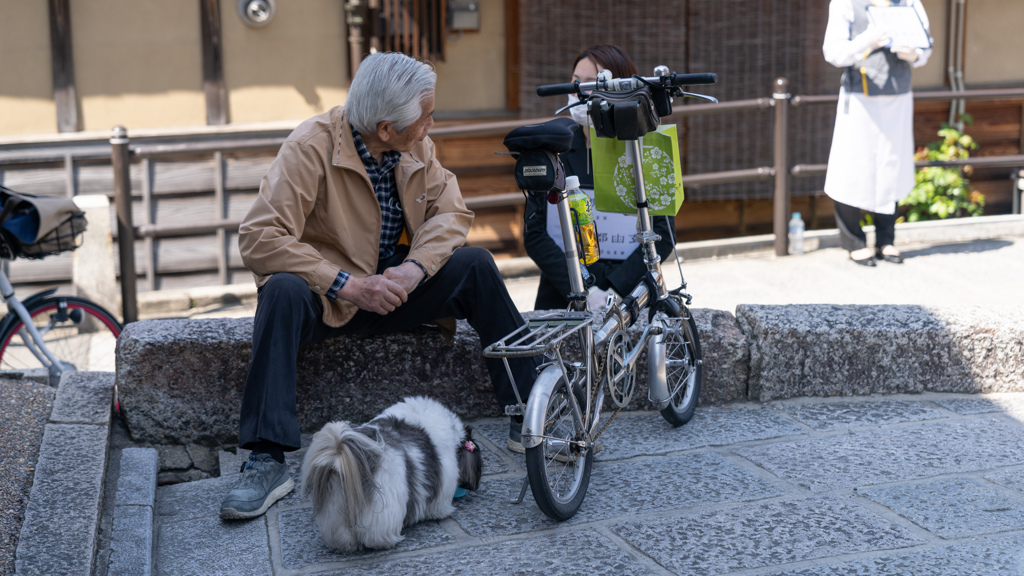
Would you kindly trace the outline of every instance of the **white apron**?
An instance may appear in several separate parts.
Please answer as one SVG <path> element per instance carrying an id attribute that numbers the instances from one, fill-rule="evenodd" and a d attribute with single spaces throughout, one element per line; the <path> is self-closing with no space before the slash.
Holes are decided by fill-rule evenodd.
<path id="1" fill-rule="evenodd" d="M 882 214 L 893 214 L 896 202 L 906 196 L 914 187 L 913 93 L 867 97 L 862 94 L 848 93 L 841 87 L 833 139 L 829 158 L 824 191 L 833 200 L 871 212 Z"/>

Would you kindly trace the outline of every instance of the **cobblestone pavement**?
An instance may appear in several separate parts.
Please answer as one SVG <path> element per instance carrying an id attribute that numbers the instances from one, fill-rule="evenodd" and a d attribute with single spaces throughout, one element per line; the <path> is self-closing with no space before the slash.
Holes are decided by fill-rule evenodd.
<path id="1" fill-rule="evenodd" d="M 699 409 L 690 424 L 673 430 L 657 413 L 622 413 L 609 428 L 594 466 L 589 491 L 578 514 L 564 524 L 548 520 L 528 494 L 523 504 L 511 504 L 525 474 L 523 458 L 503 449 L 506 422 L 491 419 L 473 423 L 484 436 L 485 476 L 479 491 L 459 500 L 452 518 L 411 526 L 396 549 L 348 554 L 332 553 L 320 540 L 308 502 L 294 492 L 258 520 L 227 524 L 216 517 L 219 503 L 233 481 L 239 455 L 222 454 L 223 477 L 157 488 L 155 512 L 155 573 L 163 575 L 265 574 L 396 575 L 447 574 L 653 574 L 758 576 L 847 575 L 1010 576 L 1024 570 L 1024 394 L 978 395 L 926 394 L 848 399 L 806 399 Z M 296 480 L 302 451 L 288 457 Z"/>
<path id="2" fill-rule="evenodd" d="M 74 573 L 186 575 L 249 574 L 674 574 L 750 576 L 841 575 L 1024 576 L 1024 394 L 967 395 L 925 394 L 801 400 L 700 408 L 690 424 L 673 430 L 655 413 L 623 413 L 607 431 L 584 505 L 575 518 L 558 524 L 542 515 L 529 493 L 522 504 L 512 505 L 525 473 L 523 459 L 503 449 L 506 424 L 498 419 L 473 422 L 483 434 L 486 476 L 480 491 L 460 500 L 451 519 L 412 526 L 397 549 L 344 555 L 331 552 L 320 542 L 307 502 L 293 493 L 257 521 L 223 524 L 216 512 L 238 469 L 239 454 L 221 453 L 221 477 L 156 488 L 156 451 L 108 444 L 109 463 L 97 449 L 65 450 L 62 437 L 51 437 L 51 473 L 32 487 L 76 494 L 70 503 L 94 516 L 103 507 L 99 550 L 93 565 L 86 554 L 36 538 L 38 546 L 18 549 L 18 559 L 41 569 L 18 574 L 57 574 L 33 558 L 48 554 L 75 559 L 94 567 Z M 907 263 L 866 269 L 850 263 L 841 249 L 822 247 L 797 257 L 778 258 L 765 253 L 685 260 L 683 267 L 696 308 L 734 309 L 737 304 L 835 303 L 1003 306 L 1020 302 L 1024 276 L 1024 234 L 1018 231 L 964 238 L 949 234 L 900 244 Z M 109 438 L 109 421 L 87 416 L 51 415 L 51 425 L 85 447 Z M 48 480 L 64 462 L 89 470 L 99 492 L 93 500 Z M 246 295 L 241 305 L 209 305 L 183 312 L 155 311 L 148 316 L 251 316 L 255 303 Z M 531 309 L 536 277 L 508 279 L 511 295 L 524 311 Z M 48 532 L 70 534 L 94 549 L 94 538 L 75 524 L 44 525 L 50 516 L 38 515 Z M 66 507 L 50 497 L 39 507 L 55 514 Z M 84 382 L 102 409 L 105 392 Z M 73 394 L 65 407 L 91 408 Z M 12 550 L 0 546 L 0 574 Z M 289 456 L 296 481 L 301 452 Z M 37 414 L 49 413 L 50 398 L 44 398 Z M 676 266 L 667 265 L 665 273 L 672 284 Z M 99 484 L 109 464 L 104 488 Z"/>

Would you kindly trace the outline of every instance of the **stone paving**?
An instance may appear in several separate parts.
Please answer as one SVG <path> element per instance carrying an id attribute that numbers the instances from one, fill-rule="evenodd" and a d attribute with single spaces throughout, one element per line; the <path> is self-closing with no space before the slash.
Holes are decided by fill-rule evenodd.
<path id="1" fill-rule="evenodd" d="M 834 399 L 804 399 L 699 409 L 690 424 L 673 430 L 656 412 L 621 413 L 604 435 L 584 504 L 576 516 L 562 524 L 546 518 L 528 493 L 523 504 L 513 504 L 525 474 L 523 458 L 502 448 L 508 424 L 498 419 L 474 422 L 484 448 L 485 476 L 479 491 L 457 501 L 453 517 L 410 527 L 395 550 L 335 554 L 320 541 L 308 501 L 293 492 L 257 521 L 226 523 L 217 518 L 218 503 L 232 484 L 242 454 L 222 453 L 223 477 L 157 488 L 155 512 L 155 575 L 268 574 L 389 574 L 671 574 L 701 576 L 864 575 L 995 576 L 1024 574 L 1024 394 L 974 395 L 928 394 Z M 288 456 L 293 476 L 297 480 L 301 451 Z"/>
<path id="2" fill-rule="evenodd" d="M 458 501 L 452 518 L 410 527 L 397 549 L 344 555 L 327 550 L 318 537 L 308 503 L 294 492 L 258 520 L 226 524 L 217 517 L 218 504 L 231 485 L 244 454 L 221 453 L 221 477 L 156 488 L 157 455 L 150 449 L 100 445 L 111 440 L 107 403 L 113 375 L 70 378 L 57 394 L 44 437 L 17 556 L 18 574 L 146 575 L 235 574 L 677 574 L 742 576 L 879 575 L 995 576 L 1024 574 L 1024 393 L 911 395 L 789 400 L 700 408 L 691 424 L 672 430 L 655 412 L 622 413 L 605 435 L 586 500 L 577 516 L 563 524 L 549 521 L 528 495 L 522 505 L 511 504 L 525 473 L 523 459 L 502 448 L 508 424 L 497 419 L 472 422 L 481 431 L 486 475 L 480 491 Z M 976 304 L 999 310 L 1019 302 L 1024 278 L 1024 236 L 1018 216 L 1009 231 L 974 233 L 915 238 L 910 227 L 898 231 L 907 264 L 866 270 L 847 262 L 843 251 L 823 245 L 800 257 L 723 256 L 716 260 L 689 260 L 683 265 L 698 307 L 732 311 L 739 303 Z M 212 304 L 190 316 L 252 315 L 252 300 L 228 309 Z M 515 301 L 532 304 L 533 278 L 508 281 Z M 292 475 L 297 479 L 301 452 L 290 456 Z"/>

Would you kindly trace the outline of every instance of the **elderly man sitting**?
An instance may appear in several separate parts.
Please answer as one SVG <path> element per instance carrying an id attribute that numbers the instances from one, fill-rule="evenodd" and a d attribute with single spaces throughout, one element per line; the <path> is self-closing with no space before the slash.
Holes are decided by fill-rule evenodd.
<path id="1" fill-rule="evenodd" d="M 346 105 L 307 120 L 291 132 L 261 183 L 259 195 L 239 229 L 239 244 L 244 264 L 252 271 L 259 287 L 250 366 L 242 398 L 239 446 L 253 451 L 236 486 L 223 501 L 220 514 L 223 519 L 257 518 L 293 488 L 283 454 L 301 447 L 296 405 L 297 356 L 300 346 L 338 336 L 392 333 L 451 316 L 469 321 L 486 347 L 525 323 L 509 296 L 489 252 L 463 246 L 474 215 L 465 207 L 455 176 L 440 165 L 427 133 L 433 124 L 436 75 L 429 65 L 399 53 L 377 53 L 363 60 L 352 82 Z M 513 385 L 501 360 L 486 360 L 499 406 L 517 403 Z M 510 362 L 516 385 L 525 401 L 536 376 L 537 360 L 527 357 Z M 516 437 L 510 437 L 510 448 L 523 450 Z M 402 363 L 401 356 L 379 361 Z"/>

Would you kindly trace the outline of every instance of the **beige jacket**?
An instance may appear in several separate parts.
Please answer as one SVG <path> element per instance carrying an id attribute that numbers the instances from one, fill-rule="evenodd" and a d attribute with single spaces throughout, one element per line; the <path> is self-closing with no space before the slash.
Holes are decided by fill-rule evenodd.
<path id="1" fill-rule="evenodd" d="M 239 246 L 244 265 L 254 273 L 257 285 L 262 286 L 276 272 L 290 272 L 304 279 L 311 290 L 320 295 L 324 306 L 323 322 L 334 327 L 344 325 L 356 314 L 357 306 L 340 298 L 333 303 L 325 296 L 341 269 L 358 278 L 376 274 L 382 219 L 380 207 L 351 135 L 351 127 L 341 106 L 301 123 L 288 137 L 261 182 L 259 195 L 239 228 Z M 442 267 L 457 247 L 463 246 L 474 215 L 465 206 L 455 176 L 438 164 L 432 141 L 428 137 L 402 156 L 394 171 L 410 245 L 409 259 L 421 262 L 430 277 Z"/>

